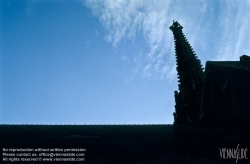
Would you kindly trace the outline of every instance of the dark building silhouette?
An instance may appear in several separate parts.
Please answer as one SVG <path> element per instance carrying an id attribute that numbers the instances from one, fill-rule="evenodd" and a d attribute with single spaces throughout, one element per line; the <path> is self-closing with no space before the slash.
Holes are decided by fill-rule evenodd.
<path id="1" fill-rule="evenodd" d="M 240 61 L 206 61 L 205 78 L 204 88 L 203 95 L 203 99 L 201 107 L 200 118 L 201 123 L 212 124 L 237 125 L 250 124 L 250 57 L 246 55 L 242 55 L 240 58 Z"/>
<path id="2" fill-rule="evenodd" d="M 175 44 L 176 58 L 177 70 L 178 74 L 179 90 L 174 92 L 175 100 L 174 124 L 197 123 L 213 125 L 239 125 L 239 124 L 243 125 L 250 124 L 250 57 L 246 55 L 242 55 L 239 61 L 207 61 L 206 63 L 205 74 L 203 71 L 202 65 L 182 32 L 183 27 L 176 21 L 174 21 L 172 26 L 170 26 L 170 30 L 173 32 Z"/>
<path id="3" fill-rule="evenodd" d="M 176 21 L 174 21 L 172 26 L 170 26 L 170 30 L 173 32 L 175 44 L 176 60 L 178 76 L 179 88 L 179 92 L 175 90 L 175 100 L 176 102 L 174 116 L 175 120 L 174 124 L 178 124 L 190 122 L 196 122 L 199 118 L 199 113 L 200 109 L 202 92 L 203 80 L 204 72 L 200 61 L 197 57 L 192 48 L 185 37 L 182 31 L 183 27 Z"/>

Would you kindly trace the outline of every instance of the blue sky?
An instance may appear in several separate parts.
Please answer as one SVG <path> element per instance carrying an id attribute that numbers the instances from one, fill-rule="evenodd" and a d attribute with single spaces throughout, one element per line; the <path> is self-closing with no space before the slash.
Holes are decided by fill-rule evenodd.
<path id="1" fill-rule="evenodd" d="M 96 0 L 66 0 L 62 1 L 36 0 L 6 0 L 0 2 L 1 19 L 0 26 L 0 124 L 169 124 L 173 123 L 174 101 L 174 90 L 178 89 L 176 74 L 173 34 L 169 29 L 175 19 L 184 27 L 183 31 L 204 66 L 207 60 L 239 60 L 239 56 L 245 54 L 250 55 L 250 9 L 250 1 L 218 0 L 191 0 L 187 1 L 181 0 L 133 0 L 129 1 L 121 0 L 117 1 L 111 0 L 102 1 Z"/>

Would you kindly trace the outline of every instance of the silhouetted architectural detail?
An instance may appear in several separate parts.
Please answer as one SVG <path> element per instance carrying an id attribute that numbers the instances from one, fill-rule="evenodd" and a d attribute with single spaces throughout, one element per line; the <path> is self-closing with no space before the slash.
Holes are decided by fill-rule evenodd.
<path id="1" fill-rule="evenodd" d="M 170 26 L 170 30 L 173 32 L 175 44 L 176 60 L 178 76 L 179 88 L 179 92 L 175 91 L 175 99 L 176 103 L 175 108 L 176 112 L 174 113 L 175 117 L 175 124 L 191 122 L 195 122 L 198 120 L 199 116 L 201 101 L 202 91 L 204 72 L 200 61 L 195 54 L 192 48 L 182 32 L 183 27 L 176 21 L 174 21 L 172 26 Z"/>
<path id="2" fill-rule="evenodd" d="M 183 103 L 181 95 L 176 91 L 174 92 L 175 94 L 175 111 L 173 115 L 174 115 L 174 124 L 188 123 L 186 122 L 188 122 L 187 118 L 187 114 L 183 109 Z"/>
<path id="3" fill-rule="evenodd" d="M 207 61 L 206 64 L 205 74 L 203 71 L 202 65 L 182 32 L 183 27 L 176 21 L 174 21 L 172 26 L 170 26 L 170 30 L 173 32 L 175 44 L 176 60 L 179 86 L 178 84 L 179 91 L 174 91 L 175 101 L 174 124 L 184 124 L 190 122 L 211 125 L 250 125 L 250 56 L 244 55 L 240 56 L 240 61 Z"/>
<path id="4" fill-rule="evenodd" d="M 201 123 L 205 123 L 210 125 L 214 124 L 215 125 L 239 125 L 239 124 L 243 125 L 250 124 L 250 57 L 246 55 L 242 55 L 240 58 L 240 61 L 207 61 L 205 71 L 206 74 L 204 86 L 203 99 L 200 116 Z"/>
<path id="5" fill-rule="evenodd" d="M 243 63 L 247 62 L 248 65 L 250 61 L 250 57 L 246 55 L 242 55 L 240 58 L 240 62 Z"/>

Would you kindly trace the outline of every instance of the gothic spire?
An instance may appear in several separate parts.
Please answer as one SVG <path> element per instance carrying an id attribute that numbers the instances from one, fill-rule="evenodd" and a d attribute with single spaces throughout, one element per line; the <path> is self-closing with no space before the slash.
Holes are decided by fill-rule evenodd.
<path id="1" fill-rule="evenodd" d="M 177 67 L 176 67 L 178 74 L 179 89 L 179 93 L 174 97 L 179 100 L 175 102 L 181 102 L 181 104 L 175 104 L 180 109 L 176 109 L 175 117 L 178 118 L 178 115 L 187 115 L 187 120 L 178 121 L 177 119 L 176 122 L 184 123 L 188 120 L 190 122 L 196 122 L 198 118 L 199 114 L 203 81 L 204 72 L 200 61 L 197 57 L 194 51 L 187 40 L 182 31 L 183 27 L 176 21 L 174 21 L 172 26 L 170 26 L 170 30 L 172 31 L 174 36 L 176 61 Z"/>

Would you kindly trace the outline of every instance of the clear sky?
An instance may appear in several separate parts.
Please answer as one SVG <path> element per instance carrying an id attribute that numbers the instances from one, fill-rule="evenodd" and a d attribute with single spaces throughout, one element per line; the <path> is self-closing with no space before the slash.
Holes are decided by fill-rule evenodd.
<path id="1" fill-rule="evenodd" d="M 239 60 L 239 56 L 245 54 L 250 55 L 250 0 L 239 1 L 230 0 L 128 0 L 52 0 L 1 0 L 0 6 L 0 124 L 173 124 L 174 100 L 174 91 L 178 88 L 173 35 L 169 28 L 175 19 L 184 27 L 183 31 L 205 68 L 206 60 Z"/>

